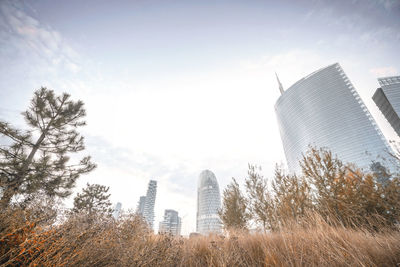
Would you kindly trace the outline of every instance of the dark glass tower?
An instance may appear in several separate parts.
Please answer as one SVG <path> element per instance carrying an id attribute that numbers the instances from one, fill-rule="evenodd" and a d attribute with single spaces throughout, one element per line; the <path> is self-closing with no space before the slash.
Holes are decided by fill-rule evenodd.
<path id="1" fill-rule="evenodd" d="M 391 125 L 400 138 L 400 76 L 394 76 L 392 77 L 378 78 L 378 81 L 381 87 L 377 89 L 372 98 L 380 110 Z"/>

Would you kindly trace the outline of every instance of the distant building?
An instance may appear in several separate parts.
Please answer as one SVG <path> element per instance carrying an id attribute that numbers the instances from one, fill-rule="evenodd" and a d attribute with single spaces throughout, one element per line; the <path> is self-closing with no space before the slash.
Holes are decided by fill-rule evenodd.
<path id="1" fill-rule="evenodd" d="M 307 151 L 309 145 L 328 148 L 344 162 L 354 163 L 361 168 L 369 169 L 372 163 L 381 157 L 387 157 L 391 149 L 370 113 L 340 65 L 336 63 L 314 72 L 298 81 L 285 91 L 279 81 L 279 87 L 281 94 L 275 105 L 275 109 L 277 117 L 280 133 L 289 170 L 295 174 L 301 171 L 299 162 L 302 158 L 302 154 Z"/>
<path id="2" fill-rule="evenodd" d="M 400 138 L 400 76 L 391 76 L 393 77 L 378 78 L 378 81 L 381 87 L 377 89 L 372 98 L 376 104 L 387 120 L 391 125 Z"/>
<path id="3" fill-rule="evenodd" d="M 122 204 L 119 202 L 118 202 L 115 207 L 113 211 L 112 215 L 114 219 L 118 219 L 120 215 L 121 211 Z"/>
<path id="4" fill-rule="evenodd" d="M 145 220 L 149 225 L 151 229 L 153 229 L 154 221 L 154 209 L 156 196 L 157 186 L 157 181 L 153 180 L 150 180 L 147 191 L 146 196 L 141 196 L 138 204 L 137 211 L 138 213 L 142 215 Z"/>
<path id="5" fill-rule="evenodd" d="M 193 232 L 189 234 L 189 238 L 196 238 L 202 235 L 200 235 L 200 234 L 196 232 Z"/>
<path id="6" fill-rule="evenodd" d="M 208 170 L 205 170 L 200 173 L 198 184 L 197 207 L 197 216 L 196 231 L 201 234 L 206 235 L 210 233 L 217 233 L 221 232 L 222 225 L 219 217 L 218 212 L 221 206 L 220 192 L 218 183 L 214 173 Z"/>
<path id="7" fill-rule="evenodd" d="M 143 214 L 144 210 L 145 203 L 146 199 L 146 196 L 141 196 L 139 201 L 138 204 L 137 209 L 137 213 L 142 214 Z"/>
<path id="8" fill-rule="evenodd" d="M 181 234 L 181 218 L 178 216 L 178 212 L 174 210 L 168 209 L 164 211 L 164 218 L 162 222 L 160 222 L 159 227 L 159 232 L 162 233 L 169 233 L 173 235 L 178 236 Z"/>

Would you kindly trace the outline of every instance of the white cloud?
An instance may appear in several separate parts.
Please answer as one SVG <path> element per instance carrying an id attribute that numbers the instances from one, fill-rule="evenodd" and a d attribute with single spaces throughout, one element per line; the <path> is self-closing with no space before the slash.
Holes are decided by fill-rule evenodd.
<path id="1" fill-rule="evenodd" d="M 392 66 L 387 66 L 389 67 L 381 67 L 370 69 L 370 73 L 374 74 L 377 77 L 383 77 L 390 76 L 399 75 L 399 71 L 396 68 Z"/>
<path id="2" fill-rule="evenodd" d="M 394 8 L 398 8 L 400 5 L 399 1 L 397 0 L 378 0 L 378 3 L 382 5 L 386 10 L 393 10 Z"/>
<path id="3" fill-rule="evenodd" d="M 45 60 L 44 64 L 50 64 L 54 67 L 60 66 L 69 71 L 75 73 L 81 69 L 79 65 L 80 58 L 78 54 L 62 37 L 59 32 L 46 25 L 42 25 L 38 20 L 34 18 L 25 11 L 23 6 L 19 2 L 5 1 L 0 2 L 0 11 L 6 28 L 2 30 L 2 35 L 6 37 L 9 41 L 8 45 L 13 45 L 19 48 L 21 53 L 27 54 L 31 55 L 33 53 L 37 55 L 39 59 Z"/>
<path id="4" fill-rule="evenodd" d="M 400 39 L 400 32 L 399 30 L 392 27 L 384 26 L 385 27 L 374 28 L 376 29 L 371 29 L 361 34 L 360 39 L 362 42 L 370 45 L 372 44 L 376 46 L 377 47 L 383 47 L 388 45 L 391 44 L 399 43 Z M 386 40 L 390 40 L 390 44 L 387 44 Z"/>
<path id="5" fill-rule="evenodd" d="M 264 75 L 267 75 L 271 86 L 278 91 L 274 73 L 276 71 L 285 89 L 287 88 L 301 78 L 320 68 L 337 62 L 338 59 L 334 57 L 327 57 L 313 51 L 304 49 L 295 49 L 271 56 L 267 56 L 260 59 L 256 59 L 251 61 L 243 62 L 243 66 L 253 71 L 256 71 Z"/>
<path id="6" fill-rule="evenodd" d="M 111 186 L 112 200 L 122 202 L 124 208 L 135 208 L 140 195 L 145 194 L 149 178 L 159 180 L 159 189 L 156 202 L 156 226 L 163 214 L 165 208 L 177 209 L 181 216 L 185 216 L 183 222 L 184 234 L 194 230 L 196 207 L 196 187 L 198 175 L 202 169 L 208 168 L 214 171 L 219 181 L 221 192 L 233 175 L 241 183 L 247 171 L 247 163 L 261 164 L 268 175 L 272 175 L 274 164 L 284 161 L 283 151 L 274 111 L 274 103 L 280 95 L 273 71 L 277 71 L 285 88 L 311 72 L 338 61 L 346 68 L 357 71 L 359 63 L 351 59 L 336 58 L 333 53 L 322 54 L 313 50 L 297 49 L 282 50 L 274 55 L 265 51 L 265 58 L 259 50 L 257 56 L 224 66 L 193 72 L 182 70 L 178 73 L 168 72 L 168 77 L 153 77 L 155 73 L 149 73 L 150 78 L 132 77 L 132 69 L 120 70 L 118 65 L 112 65 L 113 73 L 106 72 L 106 67 L 86 62 L 59 32 L 43 23 L 17 4 L 3 1 L 0 6 L 3 16 L 0 16 L 0 44 L 8 44 L 0 52 L 10 58 L 14 57 L 16 51 L 20 53 L 20 62 L 29 63 L 32 67 L 18 65 L 20 72 L 30 71 L 34 87 L 45 85 L 60 91 L 68 91 L 74 99 L 82 99 L 85 103 L 88 113 L 84 134 L 87 138 L 87 152 L 93 156 L 100 168 L 79 180 L 79 187 L 84 185 L 87 181 Z M 333 16 L 333 9 L 327 8 L 322 14 L 317 10 L 307 15 L 309 19 L 319 16 Z M 322 35 L 318 46 L 327 48 L 331 41 Z M 294 29 L 281 29 L 281 34 L 290 39 Z M 343 45 L 347 48 L 350 38 L 343 40 Z M 354 21 L 342 19 L 340 23 L 345 23 Z"/>

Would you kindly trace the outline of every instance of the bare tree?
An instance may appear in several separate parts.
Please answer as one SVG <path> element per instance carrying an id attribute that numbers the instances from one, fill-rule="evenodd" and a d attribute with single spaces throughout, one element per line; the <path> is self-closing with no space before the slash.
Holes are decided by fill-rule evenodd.
<path id="1" fill-rule="evenodd" d="M 286 221 L 293 219 L 296 221 L 301 217 L 305 216 L 306 214 L 312 207 L 310 191 L 310 187 L 306 180 L 302 177 L 294 174 L 285 174 L 281 168 L 276 167 L 275 174 L 274 178 L 272 182 L 273 199 L 275 204 L 276 213 L 276 219 L 281 222 Z"/>
<path id="2" fill-rule="evenodd" d="M 223 194 L 223 201 L 222 208 L 219 213 L 221 219 L 226 229 L 247 229 L 248 219 L 249 221 L 250 215 L 247 209 L 247 202 L 245 197 L 242 193 L 240 189 L 239 185 L 233 177 L 232 182 L 224 189 Z"/>
<path id="3" fill-rule="evenodd" d="M 246 186 L 246 190 L 248 197 L 249 209 L 252 216 L 253 221 L 261 225 L 264 231 L 268 229 L 274 229 L 277 227 L 275 217 L 276 217 L 274 203 L 271 194 L 268 189 L 267 180 L 263 176 L 259 174 L 260 168 L 256 166 L 249 165 L 248 176 L 245 181 Z"/>

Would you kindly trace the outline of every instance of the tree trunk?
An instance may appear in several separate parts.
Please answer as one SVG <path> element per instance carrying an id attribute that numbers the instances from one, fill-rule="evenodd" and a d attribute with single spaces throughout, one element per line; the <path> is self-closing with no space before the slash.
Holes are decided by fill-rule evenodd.
<path id="1" fill-rule="evenodd" d="M 53 120 L 53 118 L 49 123 L 46 128 L 37 141 L 33 147 L 28 157 L 23 164 L 22 167 L 18 173 L 15 178 L 16 179 L 13 183 L 12 187 L 7 187 L 3 193 L 3 196 L 1 197 L 0 204 L 1 209 L 4 209 L 8 207 L 10 203 L 13 196 L 15 195 L 23 181 L 23 179 L 30 165 L 31 164 L 36 153 L 44 139 L 51 124 Z"/>

